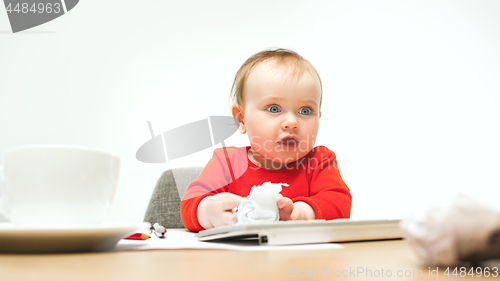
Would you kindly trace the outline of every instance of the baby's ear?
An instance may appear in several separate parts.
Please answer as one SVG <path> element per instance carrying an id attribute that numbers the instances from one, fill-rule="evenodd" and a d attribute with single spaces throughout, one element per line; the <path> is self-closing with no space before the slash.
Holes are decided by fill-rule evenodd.
<path id="1" fill-rule="evenodd" d="M 245 134 L 246 133 L 246 129 L 243 123 L 240 123 L 238 129 L 242 134 Z"/>
<path id="2" fill-rule="evenodd" d="M 243 134 L 247 133 L 246 132 L 246 130 L 244 122 L 244 114 L 240 106 L 235 104 L 235 105 L 232 106 L 232 112 L 233 118 L 234 118 L 239 131 Z"/>

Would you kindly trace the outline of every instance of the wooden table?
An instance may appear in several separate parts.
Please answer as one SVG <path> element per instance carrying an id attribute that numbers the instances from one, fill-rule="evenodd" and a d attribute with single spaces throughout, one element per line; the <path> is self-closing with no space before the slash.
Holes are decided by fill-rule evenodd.
<path id="1" fill-rule="evenodd" d="M 477 276 L 457 277 L 451 275 L 447 277 L 443 268 L 433 273 L 436 277 L 429 277 L 429 267 L 421 263 L 405 241 L 401 240 L 386 241 L 343 243 L 344 249 L 332 250 L 259 251 L 251 252 L 220 250 L 160 250 L 67 254 L 44 254 L 36 255 L 0 254 L 0 281 L 20 280 L 53 281 L 61 280 L 65 281 L 124 280 L 143 280 L 147 281 L 166 280 L 231 280 L 307 280 L 311 279 L 332 280 L 455 280 L 476 280 Z M 500 259 L 480 264 L 481 267 L 500 267 Z M 316 278 L 306 278 L 307 273 L 315 274 Z M 487 280 L 500 280 L 491 276 Z M 371 279 L 368 269 L 373 273 Z M 389 270 L 392 276 L 388 278 Z"/>

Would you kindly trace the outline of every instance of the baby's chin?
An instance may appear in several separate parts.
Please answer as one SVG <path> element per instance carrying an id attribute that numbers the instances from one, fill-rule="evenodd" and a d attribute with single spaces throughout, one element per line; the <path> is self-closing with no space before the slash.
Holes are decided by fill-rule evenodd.
<path id="1" fill-rule="evenodd" d="M 276 152 L 265 156 L 265 158 L 272 161 L 273 162 L 277 163 L 288 164 L 296 161 L 302 158 L 308 154 L 308 152 L 291 151 L 287 151 L 285 152 Z"/>

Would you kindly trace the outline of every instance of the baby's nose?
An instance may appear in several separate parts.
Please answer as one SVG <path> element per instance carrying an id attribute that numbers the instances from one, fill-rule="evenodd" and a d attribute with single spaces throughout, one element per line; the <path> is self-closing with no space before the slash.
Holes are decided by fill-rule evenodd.
<path id="1" fill-rule="evenodd" d="M 294 130 L 298 129 L 298 126 L 296 125 L 288 124 L 284 126 L 284 129 L 294 129 Z"/>
<path id="2" fill-rule="evenodd" d="M 289 116 L 283 121 L 282 125 L 282 129 L 290 129 L 295 130 L 299 129 L 299 124 L 296 118 L 292 116 Z"/>

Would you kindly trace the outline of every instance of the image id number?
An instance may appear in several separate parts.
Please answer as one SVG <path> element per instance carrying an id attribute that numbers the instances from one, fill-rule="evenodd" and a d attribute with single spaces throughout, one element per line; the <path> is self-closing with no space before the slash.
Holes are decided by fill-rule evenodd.
<path id="1" fill-rule="evenodd" d="M 456 266 L 454 269 L 449 267 L 445 270 L 444 274 L 448 277 L 452 276 L 457 277 L 459 276 L 462 277 L 470 276 L 475 277 L 482 277 L 480 276 L 489 277 L 498 277 L 498 268 L 496 267 L 489 268 L 489 267 L 482 268 L 480 267 L 476 267 L 474 271 L 474 267 L 471 267 L 470 270 L 466 270 L 468 269 L 464 267 L 457 268 Z"/>
<path id="2" fill-rule="evenodd" d="M 33 3 L 31 6 L 27 3 L 17 3 L 14 7 L 11 2 L 7 6 L 7 12 L 10 13 L 25 13 L 23 14 L 30 13 L 53 13 L 57 14 L 61 12 L 62 11 L 60 3 L 53 3 L 55 4 L 49 3 Z"/>

